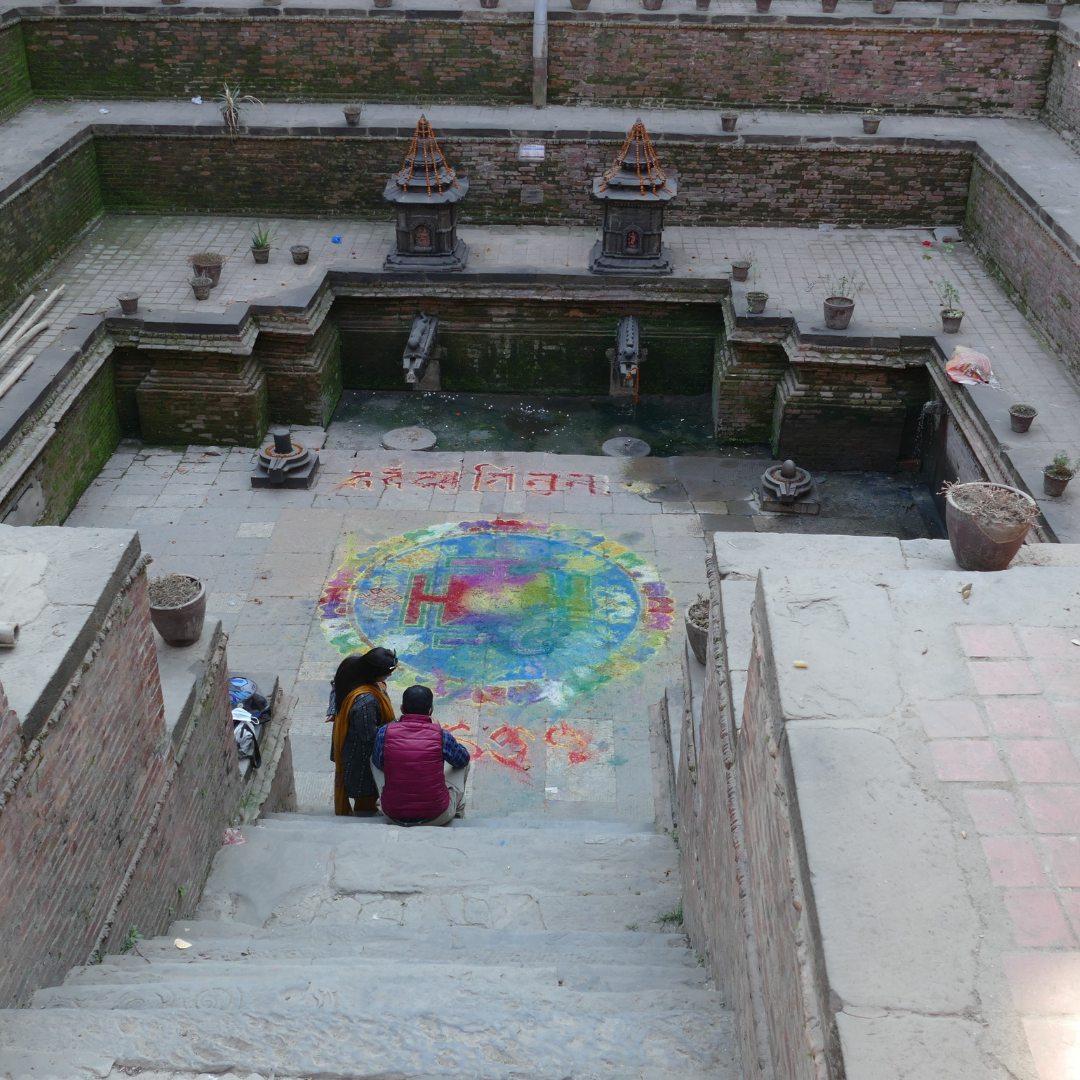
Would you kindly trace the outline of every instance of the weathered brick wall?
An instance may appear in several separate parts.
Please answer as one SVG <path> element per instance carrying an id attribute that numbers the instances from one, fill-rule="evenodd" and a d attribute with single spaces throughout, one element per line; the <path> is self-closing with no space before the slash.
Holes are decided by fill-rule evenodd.
<path id="1" fill-rule="evenodd" d="M 257 18 L 230 16 L 170 17 L 164 12 L 151 18 L 124 16 L 29 19 L 24 21 L 27 59 L 35 92 L 44 97 L 186 98 L 199 94 L 212 99 L 224 81 L 264 100 L 384 100 L 478 102 L 523 102 L 531 99 L 531 18 L 496 17 L 402 19 L 397 13 L 389 17 L 318 18 Z"/>
<path id="2" fill-rule="evenodd" d="M 824 221 L 871 225 L 942 225 L 962 222 L 970 173 L 971 151 L 964 149 L 914 148 L 891 144 L 799 146 L 793 137 L 791 145 L 742 146 L 731 143 L 683 141 L 659 147 L 663 164 L 679 175 L 679 194 L 667 211 L 668 223 L 703 225 L 772 224 Z M 103 197 L 109 210 L 323 214 L 353 214 L 390 220 L 389 207 L 381 198 L 386 178 L 405 156 L 406 141 L 374 138 L 210 137 L 196 139 L 148 135 L 99 135 L 96 145 Z M 439 140 L 449 161 L 470 179 L 470 191 L 461 204 L 461 220 L 475 223 L 599 224 L 603 213 L 590 194 L 592 178 L 609 166 L 618 149 L 618 142 L 550 141 L 545 163 L 518 162 L 518 140 L 447 137 Z M 521 204 L 522 185 L 542 187 L 545 201 L 538 205 Z"/>
<path id="3" fill-rule="evenodd" d="M 881 26 L 797 25 L 784 19 L 753 24 L 727 16 L 611 18 L 592 12 L 583 17 L 561 17 L 550 22 L 549 100 L 554 103 L 678 101 L 682 103 L 882 106 L 894 109 L 1019 113 L 1041 108 L 1053 45 L 1053 33 L 1027 25 L 930 27 L 895 23 Z M 353 18 L 133 15 L 34 17 L 23 22 L 32 87 L 42 96 L 177 98 L 215 94 L 224 80 L 266 100 L 391 100 L 526 103 L 531 95 L 531 15 L 472 12 L 416 19 L 371 10 Z"/>
<path id="4" fill-rule="evenodd" d="M 50 260 L 62 253 L 80 231 L 103 211 L 95 166 L 93 142 L 88 140 L 58 161 L 32 183 L 0 203 L 0 306 Z"/>
<path id="5" fill-rule="evenodd" d="M 29 103 L 33 97 L 23 42 L 21 25 L 17 22 L 0 27 L 0 121 Z"/>
<path id="6" fill-rule="evenodd" d="M 973 174 L 966 234 L 986 257 L 990 259 L 1016 293 L 1021 307 L 1037 324 L 1075 373 L 1080 373 L 1080 258 L 1075 251 L 1068 248 L 1035 216 L 1034 210 L 983 163 L 977 162 Z"/>
<path id="7" fill-rule="evenodd" d="M 550 32 L 549 101 L 630 104 L 646 101 L 669 104 L 790 105 L 806 107 L 878 107 L 909 111 L 953 110 L 982 113 L 1022 113 L 1041 108 L 1054 45 L 1053 32 L 1026 27 L 981 29 L 889 26 L 792 25 L 786 21 L 762 25 L 709 24 L 698 26 L 589 20 L 552 22 Z"/>
<path id="8" fill-rule="evenodd" d="M 342 384 L 340 336 L 336 324 L 327 320 L 314 334 L 260 332 L 253 353 L 265 367 L 267 374 L 268 412 L 270 422 L 280 424 L 310 424 L 321 427 L 328 423 L 341 393 Z"/>
<path id="9" fill-rule="evenodd" d="M 178 748 L 181 758 L 162 803 L 156 824 L 117 912 L 104 951 L 118 953 L 133 926 L 146 937 L 165 932 L 173 919 L 190 916 L 197 905 L 214 856 L 219 850 L 224 829 L 229 825 L 241 795 L 242 785 L 235 742 L 228 722 L 228 668 L 223 636 L 208 666 L 203 691 Z"/>
<path id="10" fill-rule="evenodd" d="M 1080 145 L 1080 34 L 1063 31 L 1058 35 L 1052 68 L 1047 87 L 1044 117 L 1076 145 Z"/>
<path id="11" fill-rule="evenodd" d="M 21 753 L 40 747 L 0 814 L 0 1006 L 24 1005 L 35 988 L 58 982 L 72 965 L 85 962 L 94 945 L 155 805 L 169 766 L 161 693 L 149 615 L 145 574 L 139 574 L 118 597 L 96 641 L 97 653 L 83 671 L 72 701 L 55 724 Z"/>

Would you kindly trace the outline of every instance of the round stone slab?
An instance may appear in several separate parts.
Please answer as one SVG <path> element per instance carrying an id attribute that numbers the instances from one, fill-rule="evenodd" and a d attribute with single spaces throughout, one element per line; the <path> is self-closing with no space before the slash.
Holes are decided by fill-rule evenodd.
<path id="1" fill-rule="evenodd" d="M 652 450 L 648 443 L 640 439 L 632 437 L 617 437 L 605 441 L 602 446 L 602 452 L 605 456 L 618 457 L 640 457 L 649 456 Z"/>
<path id="2" fill-rule="evenodd" d="M 381 440 L 383 448 L 390 450 L 404 450 L 420 451 L 433 449 L 437 442 L 437 437 L 431 430 L 418 426 L 414 426 L 390 430 L 383 435 Z"/>

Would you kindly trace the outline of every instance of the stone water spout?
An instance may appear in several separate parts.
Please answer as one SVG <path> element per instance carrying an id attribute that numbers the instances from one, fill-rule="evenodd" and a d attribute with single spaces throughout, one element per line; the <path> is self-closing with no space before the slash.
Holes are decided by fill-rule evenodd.
<path id="1" fill-rule="evenodd" d="M 403 366 L 405 373 L 405 380 L 410 389 L 416 389 L 423 379 L 435 354 L 437 339 L 438 321 L 436 316 L 422 313 L 414 318 L 409 337 L 403 355 Z"/>
<path id="2" fill-rule="evenodd" d="M 610 393 L 615 394 L 623 394 L 634 393 L 638 387 L 640 364 L 646 359 L 646 351 L 641 346 L 641 332 L 638 316 L 627 315 L 620 320 L 617 330 L 616 349 L 608 351 L 608 356 L 612 363 Z"/>

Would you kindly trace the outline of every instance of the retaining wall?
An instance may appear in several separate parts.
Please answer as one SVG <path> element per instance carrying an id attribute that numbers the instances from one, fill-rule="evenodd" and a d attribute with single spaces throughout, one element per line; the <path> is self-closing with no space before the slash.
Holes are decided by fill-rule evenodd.
<path id="1" fill-rule="evenodd" d="M 1029 112 L 1041 108 L 1053 50 L 1055 24 L 1034 9 L 1030 18 L 993 19 L 821 16 L 645 14 L 551 12 L 549 27 L 549 102 L 754 104 L 861 108 L 871 105 L 909 111 L 949 110 L 1000 114 Z M 28 66 L 35 93 L 45 97 L 181 98 L 214 95 L 225 81 L 265 100 L 349 100 L 526 103 L 531 100 L 531 13 L 424 10 L 358 11 L 345 18 L 323 14 L 230 16 L 213 9 L 186 8 L 186 14 L 66 14 L 22 19 Z"/>
<path id="2" fill-rule="evenodd" d="M 1075 146 L 1080 146 L 1080 32 L 1067 30 L 1063 27 L 1059 33 L 1046 92 L 1044 118 Z"/>
<path id="3" fill-rule="evenodd" d="M 0 25 L 0 122 L 32 101 L 33 96 L 26 59 L 21 28 L 17 22 L 6 25 Z"/>

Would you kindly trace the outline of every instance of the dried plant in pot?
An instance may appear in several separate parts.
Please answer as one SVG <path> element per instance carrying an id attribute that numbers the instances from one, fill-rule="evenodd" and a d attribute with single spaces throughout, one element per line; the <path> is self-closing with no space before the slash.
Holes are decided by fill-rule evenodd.
<path id="1" fill-rule="evenodd" d="M 230 88 L 226 82 L 217 98 L 224 125 L 229 135 L 233 137 L 239 136 L 242 107 L 246 104 L 256 104 L 262 106 L 262 102 L 251 95 L 242 94 L 239 88 Z"/>
<path id="2" fill-rule="evenodd" d="M 576 11 L 583 11 L 588 10 L 591 0 L 570 0 L 571 8 Z"/>
<path id="3" fill-rule="evenodd" d="M 958 290 L 950 281 L 943 279 L 933 283 L 940 294 L 943 305 L 941 312 L 942 327 L 943 333 L 954 334 L 959 332 L 962 320 L 965 313 L 959 306 L 960 295 Z"/>
<path id="4" fill-rule="evenodd" d="M 133 315 L 137 313 L 140 294 L 136 292 L 126 292 L 118 295 L 117 299 L 124 315 Z"/>
<path id="5" fill-rule="evenodd" d="M 255 263 L 264 264 L 268 263 L 273 233 L 268 229 L 264 229 L 260 226 L 256 226 L 251 235 L 251 251 Z"/>
<path id="6" fill-rule="evenodd" d="M 695 0 L 695 6 L 696 10 L 703 11 L 708 10 L 710 5 L 710 0 Z"/>
<path id="7" fill-rule="evenodd" d="M 485 9 L 493 9 L 498 7 L 499 0 L 480 0 L 481 7 Z"/>
<path id="8" fill-rule="evenodd" d="M 768 299 L 769 294 L 763 292 L 754 291 L 746 293 L 747 311 L 750 314 L 761 314 L 764 312 Z"/>
<path id="9" fill-rule="evenodd" d="M 753 266 L 756 260 L 756 253 L 752 250 L 747 250 L 740 253 L 737 259 L 732 261 L 731 265 L 732 271 L 732 280 L 739 282 L 747 282 L 750 270 Z"/>
<path id="10" fill-rule="evenodd" d="M 942 492 L 946 500 L 946 526 L 954 557 L 961 569 L 972 571 L 998 571 L 1006 569 L 1023 543 L 1031 525 L 1038 515 L 1038 505 L 1027 493 L 1005 485 L 986 482 L 946 484 Z"/>
<path id="11" fill-rule="evenodd" d="M 181 647 L 193 644 L 201 637 L 204 625 L 207 599 L 204 584 L 198 579 L 187 575 L 169 574 L 148 581 L 149 602 L 151 619 L 158 632 L 169 646 Z"/>
<path id="12" fill-rule="evenodd" d="M 721 124 L 723 132 L 735 132 L 738 120 L 738 114 L 727 113 L 721 115 Z"/>
<path id="13" fill-rule="evenodd" d="M 862 288 L 862 283 L 858 279 L 858 270 L 848 272 L 838 277 L 827 279 L 827 290 L 829 294 L 824 301 L 824 319 L 827 329 L 844 330 L 848 328 L 855 306 L 855 296 Z"/>
<path id="14" fill-rule="evenodd" d="M 1059 498 L 1064 492 L 1069 482 L 1075 474 L 1080 461 L 1074 464 L 1070 460 L 1067 453 L 1063 451 L 1056 454 L 1051 465 L 1044 467 L 1043 472 L 1043 490 L 1046 495 Z"/>
<path id="15" fill-rule="evenodd" d="M 836 10 L 838 0 L 821 0 L 821 5 L 823 13 L 834 13 Z"/>
<path id="16" fill-rule="evenodd" d="M 881 116 L 879 110 L 875 109 L 869 109 L 861 116 L 863 131 L 864 134 L 877 134 L 881 120 Z"/>
<path id="17" fill-rule="evenodd" d="M 196 300 L 204 300 L 209 299 L 210 293 L 213 286 L 210 276 L 200 275 L 191 278 L 189 282 L 192 288 Z"/>
<path id="18" fill-rule="evenodd" d="M 873 0 L 872 5 L 872 9 L 875 14 L 890 14 L 894 8 L 896 0 Z"/>
<path id="19" fill-rule="evenodd" d="M 351 127 L 358 127 L 363 108 L 363 105 L 359 103 L 354 103 L 343 106 L 343 112 L 347 125 Z"/>
<path id="20" fill-rule="evenodd" d="M 299 265 L 307 264 L 311 249 L 306 245 L 294 245 L 290 247 L 290 251 L 294 264 Z"/>
<path id="21" fill-rule="evenodd" d="M 771 0 L 755 0 L 756 12 L 762 14 L 770 12 Z"/>
<path id="22" fill-rule="evenodd" d="M 694 655 L 699 662 L 704 665 L 707 660 L 707 648 L 709 627 L 710 605 L 710 600 L 699 593 L 696 601 L 686 610 L 684 618 L 688 642 Z"/>
<path id="23" fill-rule="evenodd" d="M 1010 422 L 1012 431 L 1018 433 L 1024 433 L 1029 430 L 1034 419 L 1038 414 L 1034 407 L 1026 404 L 1017 403 L 1009 407 Z"/>
<path id="24" fill-rule="evenodd" d="M 947 16 L 955 15 L 957 12 L 960 0 L 943 0 L 942 9 L 942 13 Z"/>
<path id="25" fill-rule="evenodd" d="M 650 11 L 656 11 L 662 8 L 664 0 L 641 0 L 643 8 Z"/>
<path id="26" fill-rule="evenodd" d="M 220 253 L 206 252 L 191 255 L 188 260 L 196 277 L 210 277 L 212 288 L 218 286 L 223 265 L 226 257 Z"/>
<path id="27" fill-rule="evenodd" d="M 1062 15 L 1064 3 L 1060 3 L 1048 2 L 1046 5 L 1048 16 L 1053 19 L 1059 19 Z"/>

